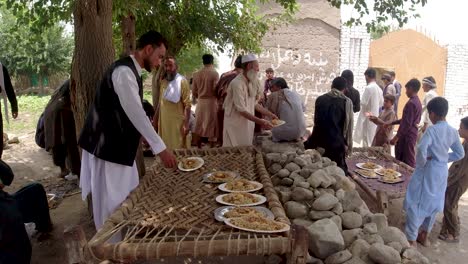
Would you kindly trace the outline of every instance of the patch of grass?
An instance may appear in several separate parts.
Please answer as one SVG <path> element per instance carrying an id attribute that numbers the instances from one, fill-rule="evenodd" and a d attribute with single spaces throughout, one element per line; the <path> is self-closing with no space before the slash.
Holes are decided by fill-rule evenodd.
<path id="1" fill-rule="evenodd" d="M 5 117 L 3 102 L 1 108 L 3 119 L 4 129 L 5 133 L 18 135 L 35 131 L 38 120 L 50 98 L 50 96 L 27 95 L 17 96 L 19 112 L 17 120 L 11 117 L 11 109 L 9 104 L 10 118 L 9 116 L 10 124 L 7 123 Z"/>

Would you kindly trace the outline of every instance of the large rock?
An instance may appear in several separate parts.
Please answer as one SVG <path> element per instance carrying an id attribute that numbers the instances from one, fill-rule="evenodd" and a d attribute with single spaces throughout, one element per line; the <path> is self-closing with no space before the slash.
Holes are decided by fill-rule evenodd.
<path id="1" fill-rule="evenodd" d="M 329 219 L 332 220 L 336 224 L 340 231 L 342 231 L 343 227 L 342 226 L 342 220 L 340 216 L 336 215 L 333 216 Z"/>
<path id="2" fill-rule="evenodd" d="M 345 212 L 341 214 L 341 215 L 343 227 L 347 229 L 353 229 L 358 228 L 362 226 L 362 216 L 355 212 Z"/>
<path id="3" fill-rule="evenodd" d="M 403 250 L 403 246 L 398 242 L 391 242 L 386 245 L 389 246 L 393 248 L 401 254 Z"/>
<path id="4" fill-rule="evenodd" d="M 311 220 L 318 220 L 326 218 L 330 218 L 336 215 L 333 212 L 329 211 L 320 211 L 310 210 L 309 214 L 308 215 Z"/>
<path id="5" fill-rule="evenodd" d="M 362 229 L 358 228 L 357 229 L 345 230 L 342 231 L 342 235 L 344 239 L 346 248 L 347 248 L 355 241 L 359 238 L 359 234 L 361 233 Z"/>
<path id="6" fill-rule="evenodd" d="M 368 264 L 362 260 L 361 259 L 357 257 L 354 257 L 349 260 L 343 263 L 344 264 Z"/>
<path id="7" fill-rule="evenodd" d="M 298 165 L 292 162 L 291 162 L 287 164 L 286 163 L 285 169 L 286 169 L 291 172 L 293 172 L 301 170 L 301 167 Z"/>
<path id="8" fill-rule="evenodd" d="M 311 188 L 310 187 L 310 184 L 307 182 L 300 182 L 298 183 L 297 183 L 297 187 L 301 187 L 307 189 Z M 296 182 L 294 183 L 292 184 L 294 185 Z"/>
<path id="9" fill-rule="evenodd" d="M 311 161 L 315 163 L 321 161 L 321 155 L 317 150 L 313 149 L 309 149 L 304 151 L 305 154 L 310 156 L 311 157 Z"/>
<path id="10" fill-rule="evenodd" d="M 317 188 L 321 185 L 325 178 L 329 177 L 328 176 L 324 170 L 320 169 L 312 173 L 312 174 L 307 180 L 313 188 Z"/>
<path id="11" fill-rule="evenodd" d="M 270 165 L 268 170 L 271 175 L 273 175 L 280 171 L 283 167 L 279 164 L 278 163 L 274 163 Z"/>
<path id="12" fill-rule="evenodd" d="M 293 161 L 293 162 L 301 167 L 301 168 L 304 167 L 310 163 L 311 162 L 308 162 L 306 158 L 302 157 L 296 157 Z"/>
<path id="13" fill-rule="evenodd" d="M 329 219 L 322 219 L 309 226 L 308 230 L 309 234 L 309 250 L 317 257 L 321 259 L 325 259 L 331 255 L 340 251 L 344 250 L 345 246 L 343 238 L 338 228 L 334 222 Z"/>
<path id="14" fill-rule="evenodd" d="M 342 189 L 338 189 L 337 191 L 336 189 L 335 195 L 340 201 L 344 199 L 345 195 L 345 191 Z"/>
<path id="15" fill-rule="evenodd" d="M 289 201 L 291 200 L 291 198 L 292 192 L 288 191 L 280 191 L 279 193 L 279 197 L 282 204 L 284 204 Z"/>
<path id="16" fill-rule="evenodd" d="M 280 170 L 274 175 L 280 178 L 285 178 L 289 176 L 290 174 L 290 172 L 286 169 L 282 169 Z"/>
<path id="17" fill-rule="evenodd" d="M 385 244 L 387 244 L 391 242 L 398 242 L 404 247 L 402 248 L 406 248 L 410 247 L 409 243 L 404 233 L 399 229 L 395 227 L 388 226 L 384 228 L 382 228 L 379 232 L 379 234 L 382 238 Z"/>
<path id="18" fill-rule="evenodd" d="M 404 251 L 402 255 L 403 259 L 403 263 L 410 264 L 428 264 L 430 263 L 428 259 L 420 253 L 417 249 L 410 247 Z"/>
<path id="19" fill-rule="evenodd" d="M 374 234 L 378 233 L 377 225 L 374 223 L 366 223 L 368 224 L 364 224 L 363 229 L 364 232 L 368 234 Z"/>
<path id="20" fill-rule="evenodd" d="M 306 228 L 313 224 L 313 222 L 308 220 L 304 219 L 297 218 L 292 221 L 293 224 L 303 226 Z"/>
<path id="21" fill-rule="evenodd" d="M 324 174 L 326 175 L 323 175 L 323 178 L 321 183 L 320 186 L 324 188 L 328 188 L 333 185 L 336 184 L 336 179 L 334 177 L 327 175 L 329 174 Z"/>
<path id="22" fill-rule="evenodd" d="M 381 244 L 373 244 L 370 248 L 369 250 L 369 254 L 368 254 L 371 260 L 377 263 L 382 264 L 394 264 L 401 263 L 401 259 L 400 254 L 396 250 L 391 247 Z"/>
<path id="23" fill-rule="evenodd" d="M 365 216 L 371 214 L 370 210 L 368 208 L 366 203 L 362 203 L 359 207 L 354 210 L 354 211 L 358 213 L 362 216 L 364 217 Z"/>
<path id="24" fill-rule="evenodd" d="M 338 252 L 326 258 L 325 262 L 323 263 L 328 264 L 341 264 L 352 258 L 352 255 L 350 251 L 348 250 L 344 250 L 339 252 Z"/>
<path id="25" fill-rule="evenodd" d="M 317 170 L 313 170 L 308 168 L 303 168 L 299 173 L 300 175 L 306 179 L 308 179 L 311 175 L 312 173 L 316 171 Z"/>
<path id="26" fill-rule="evenodd" d="M 338 203 L 333 207 L 332 212 L 335 213 L 337 215 L 341 215 L 343 212 L 344 211 L 341 203 Z"/>
<path id="27" fill-rule="evenodd" d="M 303 143 L 301 142 L 285 142 L 277 143 L 270 140 L 265 140 L 261 142 L 261 146 L 262 152 L 267 153 L 294 153 L 295 156 L 296 154 L 297 149 L 303 149 L 304 147 Z"/>
<path id="28" fill-rule="evenodd" d="M 361 233 L 360 236 L 360 238 L 364 239 L 366 241 L 371 245 L 376 243 L 381 244 L 385 244 L 382 238 L 377 234 L 371 234 Z"/>
<path id="29" fill-rule="evenodd" d="M 318 191 L 322 194 L 327 193 L 331 194 L 335 196 L 335 191 L 333 189 L 327 188 L 317 188 Z"/>
<path id="30" fill-rule="evenodd" d="M 330 166 L 332 162 L 331 159 L 330 159 L 327 157 L 322 157 L 322 162 L 324 167 L 326 167 Z"/>
<path id="31" fill-rule="evenodd" d="M 283 178 L 280 183 L 282 184 L 280 185 L 288 186 L 292 186 L 294 182 L 295 181 L 289 178 Z"/>
<path id="32" fill-rule="evenodd" d="M 335 177 L 346 177 L 345 172 L 340 167 L 334 166 L 329 166 L 325 168 L 325 169 L 328 175 Z"/>
<path id="33" fill-rule="evenodd" d="M 349 211 L 353 211 L 360 206 L 363 202 L 363 201 L 356 190 L 351 190 L 353 191 L 346 191 L 344 197 L 341 202 L 342 202 L 342 205 L 345 212 Z"/>
<path id="34" fill-rule="evenodd" d="M 267 166 L 271 166 L 273 163 L 277 163 L 281 165 L 283 165 L 286 163 L 287 157 L 286 155 L 279 153 L 269 153 L 265 155 L 266 159 Z"/>
<path id="35" fill-rule="evenodd" d="M 325 193 L 319 197 L 313 202 L 312 207 L 315 210 L 322 211 L 326 211 L 330 210 L 338 203 L 338 199 L 334 196 L 328 193 Z"/>
<path id="36" fill-rule="evenodd" d="M 271 179 L 273 186 L 276 186 L 281 184 L 281 180 L 283 179 L 276 176 L 272 176 Z"/>
<path id="37" fill-rule="evenodd" d="M 362 257 L 368 254 L 368 252 L 371 246 L 369 243 L 362 239 L 356 239 L 349 248 L 353 256 L 361 258 Z"/>
<path id="38" fill-rule="evenodd" d="M 307 217 L 308 210 L 307 206 L 303 204 L 293 201 L 288 201 L 285 205 L 286 213 L 288 217 L 292 219 L 299 218 L 304 218 L 306 215 Z"/>
<path id="39" fill-rule="evenodd" d="M 314 162 L 304 167 L 303 169 L 308 169 L 312 171 L 312 173 L 323 168 L 323 164 L 320 162 Z"/>
<path id="40" fill-rule="evenodd" d="M 387 218 L 385 215 L 386 214 L 378 213 L 377 214 L 369 215 L 368 218 L 369 219 L 368 222 L 375 223 L 379 232 L 387 227 L 388 227 L 388 223 Z"/>
<path id="41" fill-rule="evenodd" d="M 355 190 L 355 185 L 348 177 L 344 177 L 336 176 L 335 175 L 336 183 L 334 186 L 335 190 L 342 189 L 346 191 L 350 191 Z"/>
<path id="42" fill-rule="evenodd" d="M 307 189 L 299 187 L 295 187 L 292 191 L 292 193 L 291 198 L 296 201 L 304 201 L 311 200 L 315 197 L 314 196 L 313 192 Z"/>

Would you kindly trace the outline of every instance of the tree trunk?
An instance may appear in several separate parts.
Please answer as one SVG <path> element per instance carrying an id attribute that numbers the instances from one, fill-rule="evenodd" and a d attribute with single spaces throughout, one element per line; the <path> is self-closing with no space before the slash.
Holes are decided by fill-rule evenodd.
<path id="1" fill-rule="evenodd" d="M 120 22 L 122 38 L 123 47 L 121 57 L 129 56 L 136 48 L 135 25 L 135 16 L 131 13 L 129 13 L 128 16 L 122 18 Z M 142 146 L 140 142 L 135 159 L 140 180 L 144 175 L 145 175 L 146 171 Z"/>
<path id="2" fill-rule="evenodd" d="M 102 78 L 104 73 L 114 59 L 114 50 L 112 40 L 112 0 L 75 0 L 74 13 L 75 46 L 72 64 L 71 85 L 71 101 L 76 125 L 77 135 L 79 135 L 84 123 L 90 105 L 94 99 L 96 88 Z"/>
<path id="3" fill-rule="evenodd" d="M 121 30 L 123 47 L 121 56 L 124 57 L 129 55 L 134 51 L 136 47 L 135 26 L 135 16 L 131 13 L 129 13 L 128 16 L 122 18 L 121 23 Z"/>

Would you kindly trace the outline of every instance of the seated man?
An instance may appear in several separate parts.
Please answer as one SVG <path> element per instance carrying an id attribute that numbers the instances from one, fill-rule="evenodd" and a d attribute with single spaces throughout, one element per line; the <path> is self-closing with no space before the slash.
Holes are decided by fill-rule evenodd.
<path id="1" fill-rule="evenodd" d="M 36 230 L 41 233 L 47 233 L 51 231 L 52 227 L 46 195 L 44 188 L 40 184 L 36 183 L 31 184 L 24 187 L 14 194 L 10 195 L 3 190 L 4 186 L 10 185 L 14 177 L 12 170 L 7 164 L 0 160 L 0 263 L 13 263 L 17 264 L 30 263 L 31 255 L 31 247 L 29 239 L 25 229 L 24 223 L 34 222 L 36 226 Z"/>
<path id="2" fill-rule="evenodd" d="M 330 92 L 320 96 L 316 99 L 315 106 L 314 125 L 312 134 L 304 144 L 305 149 L 312 149 L 321 148 L 325 149 L 324 156 L 336 162 L 338 167 L 342 168 L 346 174 L 349 174 L 345 160 L 346 154 L 350 152 L 352 148 L 353 114 L 353 105 L 351 100 L 342 93 L 346 87 L 346 80 L 342 77 L 336 77 L 332 83 L 332 88 Z"/>
<path id="3" fill-rule="evenodd" d="M 305 108 L 299 95 L 288 87 L 286 81 L 282 78 L 276 78 L 271 81 L 271 93 L 268 97 L 266 105 L 267 109 L 287 123 L 272 129 L 272 140 L 276 142 L 283 141 L 291 141 L 300 139 L 304 135 L 306 130 L 304 114 L 303 113 Z"/>

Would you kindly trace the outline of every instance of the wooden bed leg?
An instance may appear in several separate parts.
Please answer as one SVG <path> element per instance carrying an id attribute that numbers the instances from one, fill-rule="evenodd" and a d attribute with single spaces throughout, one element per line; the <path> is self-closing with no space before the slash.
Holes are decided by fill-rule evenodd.
<path id="1" fill-rule="evenodd" d="M 389 208 L 388 210 L 389 205 L 389 201 L 386 192 L 379 190 L 376 193 L 377 199 L 377 203 L 379 208 L 379 212 L 384 213 L 387 217 L 389 213 Z"/>
<path id="2" fill-rule="evenodd" d="M 84 259 L 83 250 L 87 242 L 84 232 L 81 226 L 74 226 L 67 228 L 64 232 L 64 237 L 68 258 L 68 264 L 82 264 L 86 263 Z"/>
<path id="3" fill-rule="evenodd" d="M 308 232 L 306 228 L 302 226 L 296 225 L 292 225 L 290 233 L 291 237 L 291 253 L 287 257 L 287 264 L 305 264 L 307 260 L 308 252 Z"/>

